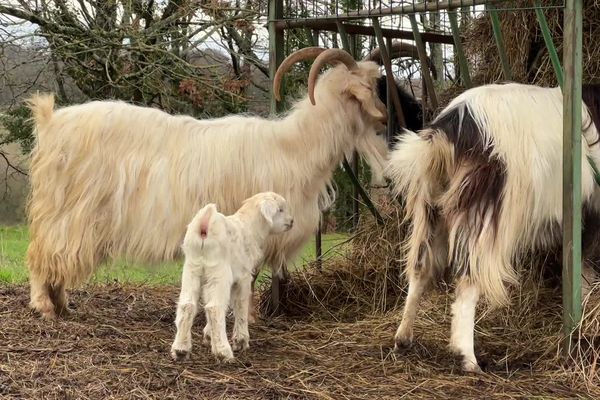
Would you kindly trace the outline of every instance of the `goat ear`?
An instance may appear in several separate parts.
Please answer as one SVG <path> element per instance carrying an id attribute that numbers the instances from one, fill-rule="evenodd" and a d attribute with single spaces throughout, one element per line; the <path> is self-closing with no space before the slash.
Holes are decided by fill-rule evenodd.
<path id="1" fill-rule="evenodd" d="M 384 105 L 375 95 L 373 91 L 370 87 L 359 81 L 355 81 L 348 84 L 346 91 L 360 103 L 364 111 L 366 112 L 375 119 L 382 122 L 387 122 L 387 111 Z"/>
<path id="2" fill-rule="evenodd" d="M 273 224 L 273 218 L 277 212 L 278 210 L 278 206 L 275 201 L 271 200 L 263 200 L 260 206 L 260 209 L 261 213 L 271 227 Z"/>

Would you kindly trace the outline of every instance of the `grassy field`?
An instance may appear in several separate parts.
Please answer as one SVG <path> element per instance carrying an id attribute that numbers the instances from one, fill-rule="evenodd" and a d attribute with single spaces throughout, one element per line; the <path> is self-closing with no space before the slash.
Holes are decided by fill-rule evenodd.
<path id="1" fill-rule="evenodd" d="M 121 262 L 102 266 L 92 278 L 92 282 L 99 283 L 122 282 L 156 284 L 177 284 L 180 279 L 182 263 L 177 262 L 160 265 L 152 265 L 128 264 Z M 25 256 L 28 243 L 28 234 L 26 226 L 0 226 L 0 282 L 11 283 L 21 283 L 27 281 L 27 272 L 25 264 Z M 344 246 L 340 246 L 348 237 L 343 234 L 330 234 L 323 236 L 323 253 L 329 256 L 334 256 L 344 251 Z M 314 238 L 304 249 L 295 264 L 296 269 L 315 258 Z M 267 274 L 266 270 L 263 274 Z"/>

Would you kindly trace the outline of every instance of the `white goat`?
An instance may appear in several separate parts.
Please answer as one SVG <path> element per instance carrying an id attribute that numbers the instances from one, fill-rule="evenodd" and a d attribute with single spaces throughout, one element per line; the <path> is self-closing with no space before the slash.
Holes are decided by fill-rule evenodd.
<path id="1" fill-rule="evenodd" d="M 249 346 L 248 317 L 252 277 L 262 261 L 264 244 L 269 236 L 279 234 L 288 230 L 293 226 L 293 219 L 289 212 L 286 200 L 280 195 L 270 192 L 262 192 L 247 199 L 235 214 L 226 216 L 218 212 L 215 204 L 210 203 L 198 211 L 188 226 L 182 246 L 185 258 L 182 274 L 181 290 L 177 308 L 176 322 L 177 332 L 171 348 L 171 355 L 176 360 L 188 358 L 191 353 L 192 345 L 191 330 L 201 296 L 204 304 L 206 319 L 204 331 L 204 343 L 210 344 L 212 352 L 219 360 L 229 361 L 234 359 L 232 348 L 229 344 L 226 332 L 226 318 L 227 307 L 231 304 L 235 320 L 232 334 L 233 350 L 246 350 Z"/>
<path id="2" fill-rule="evenodd" d="M 387 116 L 386 109 L 376 95 L 376 81 L 381 72 L 374 62 L 355 62 L 349 54 L 339 49 L 304 48 L 289 56 L 282 64 L 274 80 L 274 87 L 278 89 L 281 77 L 297 61 L 316 57 L 309 78 L 309 99 L 298 100 L 287 115 L 277 119 L 236 116 L 201 121 L 187 116 L 172 116 L 156 109 L 140 107 L 116 101 L 96 101 L 55 110 L 53 96 L 35 96 L 30 101 L 37 137 L 31 163 L 31 195 L 28 210 L 30 237 L 27 259 L 30 274 L 31 306 L 48 319 L 67 310 L 66 289 L 83 283 L 103 261 L 121 257 L 142 262 L 158 262 L 181 256 L 180 245 L 187 223 L 202 204 L 215 203 L 224 214 L 234 213 L 246 198 L 263 191 L 275 191 L 286 198 L 295 217 L 294 229 L 270 240 L 265 251 L 266 261 L 276 274 L 293 258 L 317 229 L 320 210 L 334 171 L 344 155 L 356 150 L 369 159 L 372 169 L 382 169 L 386 161 L 385 141 L 376 134 L 383 129 Z M 326 64 L 340 64 L 321 75 L 314 87 L 320 70 Z"/>
<path id="3" fill-rule="evenodd" d="M 443 271 L 450 265 L 456 278 L 456 299 L 452 307 L 451 348 L 463 357 L 463 369 L 467 371 L 481 371 L 474 353 L 473 337 L 475 310 L 480 294 L 493 306 L 508 303 L 507 284 L 519 284 L 519 277 L 513 266 L 526 251 L 535 247 L 544 248 L 558 244 L 561 236 L 562 210 L 562 116 L 563 106 L 561 90 L 520 84 L 485 85 L 468 90 L 453 100 L 427 128 L 417 133 L 408 131 L 401 136 L 385 172 L 392 180 L 396 193 L 402 195 L 406 202 L 406 213 L 412 224 L 407 242 L 406 265 L 409 287 L 401 323 L 395 336 L 396 346 L 409 346 L 413 339 L 413 325 L 422 293 L 432 279 L 440 279 Z M 585 277 L 594 276 L 590 266 L 600 261 L 600 249 L 596 249 L 600 230 L 600 190 L 588 158 L 600 166 L 600 150 L 597 127 L 600 122 L 600 86 L 584 86 L 582 161 L 582 197 L 584 204 L 584 237 Z"/>

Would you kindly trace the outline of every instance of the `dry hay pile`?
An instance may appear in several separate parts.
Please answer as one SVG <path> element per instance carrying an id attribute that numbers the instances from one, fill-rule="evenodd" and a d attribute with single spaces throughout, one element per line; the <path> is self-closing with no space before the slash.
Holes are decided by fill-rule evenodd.
<path id="1" fill-rule="evenodd" d="M 497 4 L 504 43 L 512 75 L 511 81 L 548 87 L 553 87 L 558 85 L 553 67 L 541 31 L 531 0 L 503 1 Z M 506 80 L 503 74 L 499 53 L 495 42 L 489 13 L 483 13 L 479 16 L 469 20 L 461 26 L 461 34 L 465 53 L 469 66 L 469 72 L 474 86 L 501 82 Z M 600 81 L 600 41 L 596 39 L 600 36 L 600 0 L 585 0 L 584 4 L 583 25 L 583 83 L 596 83 Z M 559 0 L 542 0 L 542 5 L 549 7 L 543 10 L 562 66 L 563 46 L 563 26 L 564 12 L 560 6 L 564 3 Z M 439 108 L 433 112 L 435 116 L 453 99 L 466 90 L 463 86 L 457 83 L 447 87 L 438 94 Z"/>
<path id="2" fill-rule="evenodd" d="M 499 11 L 500 22 L 506 50 L 514 81 L 524 83 L 531 83 L 543 86 L 554 86 L 558 85 L 534 10 L 527 10 Z M 504 79 L 497 47 L 496 48 L 489 14 L 486 14 L 469 22 L 463 31 L 464 43 L 472 77 L 476 85 L 501 81 Z M 594 82 L 600 78 L 600 0 L 585 0 L 584 4 L 583 25 L 583 82 Z M 564 14 L 562 8 L 549 8 L 544 10 L 548 25 L 561 62 L 563 50 L 563 24 Z M 497 6 L 501 9 L 509 9 L 517 7 L 531 7 L 533 1 L 521 1 L 503 2 Z M 528 71 L 528 58 L 538 53 L 538 49 L 541 50 L 533 71 Z M 553 0 L 543 0 L 541 5 L 550 6 L 561 3 Z"/>
<path id="3" fill-rule="evenodd" d="M 382 364 L 392 359 L 397 363 L 404 363 L 412 378 L 418 380 L 428 374 L 431 397 L 452 398 L 444 392 L 456 390 L 464 399 L 473 388 L 473 378 L 462 376 L 446 381 L 451 375 L 460 373 L 447 348 L 450 325 L 450 306 L 453 299 L 451 279 L 439 285 L 424 296 L 415 327 L 416 344 L 401 355 L 391 353 L 394 334 L 400 319 L 406 288 L 405 280 L 401 275 L 402 240 L 407 227 L 400 222 L 403 216 L 399 204 L 389 203 L 382 207 L 386 223 L 384 227 L 378 227 L 372 218 L 363 217 L 359 231 L 351 240 L 351 249 L 346 257 L 333 258 L 324 262 L 321 272 L 313 266 L 293 273 L 291 281 L 283 288 L 281 309 L 286 318 L 300 318 L 313 322 L 323 320 L 365 327 L 364 331 L 350 336 L 347 341 L 366 340 L 359 335 L 367 334 L 378 344 L 382 345 Z M 577 397 L 591 398 L 600 396 L 600 283 L 585 300 L 584 320 L 578 332 L 574 357 L 567 362 L 562 361 L 562 301 L 560 284 L 555 271 L 561 266 L 556 254 L 531 254 L 522 267 L 523 287 L 512 292 L 511 307 L 491 310 L 483 304 L 479 306 L 475 340 L 476 352 L 488 375 L 477 383 L 485 393 L 485 397 L 514 398 L 529 398 L 542 395 L 550 398 Z M 500 383 L 513 386 L 516 391 L 497 392 L 489 387 Z M 270 297 L 268 289 L 262 295 L 262 306 L 267 310 Z M 462 386 L 466 392 L 460 393 L 457 386 Z"/>

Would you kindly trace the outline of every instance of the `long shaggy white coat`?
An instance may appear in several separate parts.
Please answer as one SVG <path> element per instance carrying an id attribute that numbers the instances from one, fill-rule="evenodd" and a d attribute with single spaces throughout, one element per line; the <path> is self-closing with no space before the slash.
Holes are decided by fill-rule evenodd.
<path id="1" fill-rule="evenodd" d="M 236 116 L 205 120 L 169 115 L 157 109 L 140 107 L 117 101 L 96 101 L 55 110 L 53 96 L 35 96 L 29 102 L 35 123 L 36 143 L 32 153 L 31 170 L 31 195 L 28 212 L 31 240 L 27 255 L 31 289 L 31 306 L 48 319 L 67 310 L 66 288 L 77 286 L 86 280 L 103 261 L 124 258 L 141 262 L 159 262 L 181 256 L 179 247 L 187 223 L 202 204 L 213 203 L 226 215 L 235 212 L 246 198 L 263 191 L 275 191 L 286 198 L 295 216 L 294 229 L 269 240 L 265 250 L 266 261 L 275 273 L 293 259 L 317 228 L 321 207 L 328 207 L 326 192 L 334 171 L 345 155 L 357 150 L 369 160 L 373 169 L 381 171 L 386 161 L 387 149 L 384 141 L 377 134 L 383 127 L 375 83 L 381 72 L 374 62 L 362 62 L 351 72 L 344 64 L 332 68 L 319 77 L 315 90 L 316 107 L 306 98 L 298 101 L 287 115 L 277 119 Z"/>

